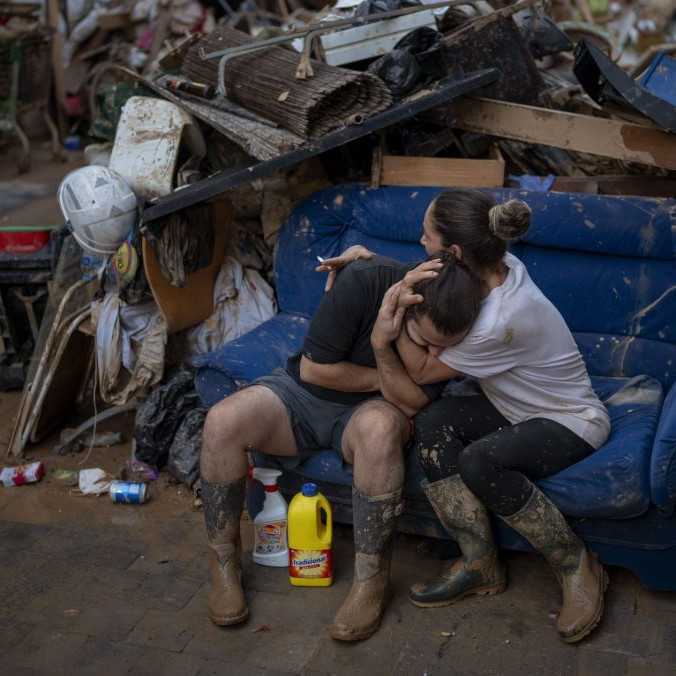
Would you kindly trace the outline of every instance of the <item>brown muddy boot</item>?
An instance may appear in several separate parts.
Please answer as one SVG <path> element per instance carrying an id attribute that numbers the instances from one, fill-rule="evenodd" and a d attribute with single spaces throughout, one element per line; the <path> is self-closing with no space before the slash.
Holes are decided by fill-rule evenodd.
<path id="1" fill-rule="evenodd" d="M 506 588 L 506 577 L 504 568 L 498 558 L 498 553 L 495 545 L 488 513 L 485 507 L 467 487 L 458 474 L 423 486 L 426 494 L 444 528 L 453 536 L 460 548 L 462 557 L 447 565 L 439 578 L 427 583 L 419 583 L 410 588 L 409 597 L 413 604 L 422 607 L 437 607 L 450 605 L 470 595 L 491 595 L 501 593 Z"/>
<path id="2" fill-rule="evenodd" d="M 212 585 L 208 601 L 209 618 L 220 627 L 237 624 L 247 620 L 248 610 L 241 582 L 241 562 L 240 523 L 246 488 L 246 478 L 231 482 L 208 482 L 201 479 L 201 495 L 203 503 L 205 520 L 210 547 L 213 552 L 210 562 L 210 569 Z"/>
<path id="3" fill-rule="evenodd" d="M 355 548 L 355 566 L 352 588 L 328 630 L 332 638 L 343 641 L 357 641 L 367 639 L 378 629 L 388 598 L 391 555 L 397 520 L 402 510 L 402 490 L 379 496 L 366 496 L 353 487 L 353 521 Z"/>
<path id="4" fill-rule="evenodd" d="M 533 486 L 533 491 L 526 505 L 515 514 L 501 518 L 511 527 L 527 539 L 536 550 L 541 553 L 552 567 L 561 585 L 563 593 L 563 604 L 557 620 L 557 630 L 564 641 L 570 643 L 579 641 L 589 634 L 600 622 L 604 607 L 604 593 L 608 583 L 607 574 L 593 553 L 589 552 L 582 541 L 573 533 L 560 511 L 537 487 Z"/>

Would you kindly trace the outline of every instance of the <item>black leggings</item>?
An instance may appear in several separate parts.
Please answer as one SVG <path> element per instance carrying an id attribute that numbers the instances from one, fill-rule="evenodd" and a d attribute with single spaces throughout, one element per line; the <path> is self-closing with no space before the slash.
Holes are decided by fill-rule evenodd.
<path id="1" fill-rule="evenodd" d="M 583 459 L 594 451 L 593 447 L 563 425 L 543 417 L 511 425 L 490 402 L 484 393 L 467 396 L 452 396 L 437 400 L 421 411 L 414 420 L 415 428 L 414 447 L 428 482 L 433 482 L 459 473 L 467 487 L 491 510 L 503 516 L 514 514 L 526 504 L 532 492 L 529 480 L 538 480 L 556 473 Z"/>

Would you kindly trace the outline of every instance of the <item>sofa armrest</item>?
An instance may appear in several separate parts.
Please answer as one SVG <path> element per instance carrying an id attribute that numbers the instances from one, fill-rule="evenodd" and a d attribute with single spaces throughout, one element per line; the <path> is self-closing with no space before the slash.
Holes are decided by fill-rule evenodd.
<path id="1" fill-rule="evenodd" d="M 664 402 L 659 421 L 653 446 L 650 471 L 651 493 L 653 503 L 662 511 L 668 514 L 672 514 L 676 505 L 676 383 L 670 390 Z"/>
<path id="2" fill-rule="evenodd" d="M 289 356 L 300 350 L 309 324 L 309 319 L 286 313 L 280 313 L 239 338 L 228 343 L 221 348 L 200 358 L 197 363 L 197 374 L 195 380 L 196 389 L 205 407 L 211 407 L 233 392 L 256 379 L 284 366 Z"/>

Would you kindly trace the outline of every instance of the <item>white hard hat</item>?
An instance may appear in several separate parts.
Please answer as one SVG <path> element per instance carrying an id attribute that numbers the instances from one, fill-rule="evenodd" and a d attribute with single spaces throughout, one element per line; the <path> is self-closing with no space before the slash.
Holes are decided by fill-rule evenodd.
<path id="1" fill-rule="evenodd" d="M 72 227 L 73 235 L 82 248 L 93 255 L 112 255 L 126 239 L 137 219 L 137 199 L 133 191 L 119 174 L 105 167 L 92 165 L 83 167 L 70 172 L 62 181 L 58 190 L 58 200 L 65 219 L 69 221 Z"/>

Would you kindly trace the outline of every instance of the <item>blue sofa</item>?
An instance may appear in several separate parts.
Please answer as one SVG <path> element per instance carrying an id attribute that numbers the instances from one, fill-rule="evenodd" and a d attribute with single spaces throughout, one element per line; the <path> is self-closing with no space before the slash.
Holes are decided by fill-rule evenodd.
<path id="1" fill-rule="evenodd" d="M 676 387 L 676 200 L 501 190 L 490 191 L 500 200 L 516 197 L 526 200 L 533 210 L 533 224 L 525 238 L 510 248 L 526 265 L 535 282 L 557 306 L 572 329 L 592 377 L 594 388 L 608 407 L 613 430 L 607 444 L 585 460 L 538 484 L 569 518 L 574 528 L 605 563 L 632 569 L 647 588 L 676 591 Z M 203 359 L 196 377 L 196 388 L 205 405 L 211 406 L 246 383 L 284 364 L 289 354 L 300 349 L 308 323 L 323 292 L 324 277 L 314 272 L 316 256 L 333 257 L 357 242 L 377 252 L 405 261 L 419 260 L 425 255 L 418 242 L 424 210 L 439 189 L 383 188 L 372 190 L 359 185 L 346 185 L 319 192 L 299 206 L 281 230 L 274 262 L 280 313 L 253 331 Z M 336 520 L 351 522 L 350 475 L 334 452 L 324 449 L 282 479 L 282 490 L 294 493 L 305 479 L 315 480 L 332 502 Z M 420 491 L 421 471 L 412 453 L 407 464 L 406 506 L 400 529 L 436 537 L 447 537 Z M 501 523 L 495 523 L 502 547 L 527 550 L 530 545 Z M 255 462 L 271 462 L 259 456 Z"/>

